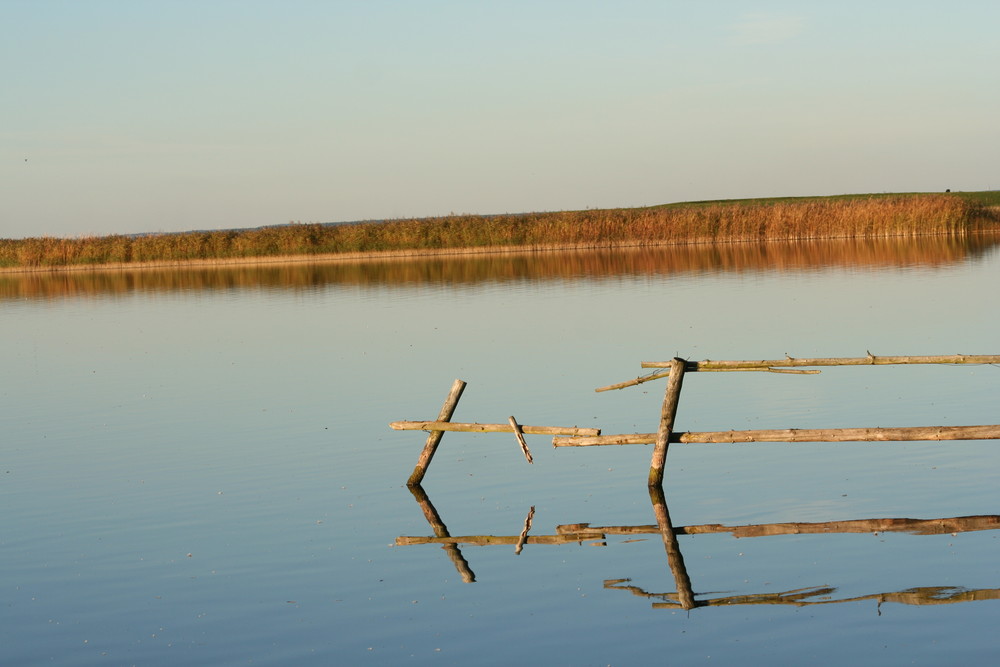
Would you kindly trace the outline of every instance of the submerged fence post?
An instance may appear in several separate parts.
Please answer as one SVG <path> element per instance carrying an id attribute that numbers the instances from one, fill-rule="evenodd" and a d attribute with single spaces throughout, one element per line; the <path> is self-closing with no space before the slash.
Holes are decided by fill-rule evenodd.
<path id="1" fill-rule="evenodd" d="M 684 375 L 686 360 L 675 357 L 671 362 L 669 378 L 661 411 L 661 416 L 650 467 L 648 485 L 652 487 L 657 487 L 662 485 L 666 455 L 672 431 Z"/>
<path id="2" fill-rule="evenodd" d="M 443 434 L 443 431 L 430 431 L 426 443 L 413 472 L 406 484 L 411 487 L 420 485 Z M 466 385 L 461 379 L 456 378 L 438 416 L 438 421 L 450 421 L 459 400 Z"/>

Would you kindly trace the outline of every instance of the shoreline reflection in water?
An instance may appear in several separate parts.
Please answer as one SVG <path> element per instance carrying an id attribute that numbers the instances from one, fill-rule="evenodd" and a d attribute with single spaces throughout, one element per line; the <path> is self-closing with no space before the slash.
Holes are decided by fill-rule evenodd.
<path id="1" fill-rule="evenodd" d="M 122 295 L 134 292 L 164 292 L 245 289 L 276 291 L 316 290 L 331 287 L 398 287 L 474 285 L 529 280 L 541 281 L 578 279 L 603 280 L 633 277 L 697 274 L 708 272 L 812 272 L 832 267 L 855 268 L 887 267 L 935 269 L 986 256 L 1000 244 L 998 233 L 961 236 L 892 237 L 875 239 L 843 239 L 788 242 L 750 242 L 560 251 L 508 252 L 387 259 L 315 261 L 308 260 L 192 268 L 178 267 L 140 269 L 45 271 L 0 274 L 0 300 L 47 299 Z"/>

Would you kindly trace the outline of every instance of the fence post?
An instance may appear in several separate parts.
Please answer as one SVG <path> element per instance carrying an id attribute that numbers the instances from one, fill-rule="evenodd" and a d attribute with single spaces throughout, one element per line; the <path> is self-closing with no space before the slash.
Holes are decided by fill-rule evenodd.
<path id="1" fill-rule="evenodd" d="M 431 431 L 412 474 L 406 484 L 411 487 L 420 485 L 443 434 L 443 431 Z M 438 421 L 450 421 L 466 384 L 464 381 L 456 378 L 438 416 Z"/>
<path id="2" fill-rule="evenodd" d="M 661 412 L 661 416 L 650 467 L 648 485 L 652 487 L 662 486 L 666 456 L 672 431 L 684 375 L 686 360 L 676 357 L 671 361 L 670 373 Z"/>

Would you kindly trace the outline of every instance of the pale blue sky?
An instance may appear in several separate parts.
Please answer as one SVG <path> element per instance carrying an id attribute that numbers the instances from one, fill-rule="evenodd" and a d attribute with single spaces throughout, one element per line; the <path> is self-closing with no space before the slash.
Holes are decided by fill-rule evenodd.
<path id="1" fill-rule="evenodd" d="M 999 189 L 1000 109 L 1000 2 L 811 2 L 504 1 L 336 2 L 282 1 L 0 0 L 0 237 L 58 236 L 258 226 L 296 221 L 338 221 L 464 213 L 494 213 L 645 205 L 698 199 L 898 191 Z"/>

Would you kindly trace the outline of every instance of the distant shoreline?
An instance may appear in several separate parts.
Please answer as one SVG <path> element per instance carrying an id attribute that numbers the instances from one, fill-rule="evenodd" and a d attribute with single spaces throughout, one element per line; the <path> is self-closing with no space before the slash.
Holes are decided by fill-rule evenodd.
<path id="1" fill-rule="evenodd" d="M 965 234 L 1000 228 L 1000 192 L 978 193 L 896 194 L 699 202 L 631 209 L 591 209 L 580 211 L 476 216 L 472 215 L 335 225 L 297 224 L 251 229 L 64 239 L 54 238 L 0 239 L 0 274 L 20 273 L 201 268 L 289 263 L 315 263 L 402 260 L 437 257 L 748 242 L 781 242 Z"/>
<path id="2" fill-rule="evenodd" d="M 208 268 L 252 265 L 325 263 L 379 261 L 408 261 L 418 259 L 455 256 L 464 257 L 479 255 L 519 255 L 554 252 L 624 249 L 687 245 L 710 245 L 720 241 L 708 240 L 675 241 L 656 243 L 635 243 L 529 246 L 414 249 L 345 253 L 304 254 L 223 258 L 161 260 L 96 264 L 62 265 L 49 265 L 26 267 L 0 267 L 0 274 L 11 273 L 34 273 L 143 270 L 164 269 Z M 821 239 L 795 239 L 800 241 L 846 239 L 850 237 L 825 237 Z M 732 240 L 725 243 L 745 243 L 756 242 L 751 240 Z"/>
<path id="3" fill-rule="evenodd" d="M 143 262 L 23 267 L 0 267 L 0 275 L 138 271 L 204 269 L 273 265 L 351 263 L 385 261 L 411 261 L 423 259 L 470 257 L 480 255 L 525 255 L 579 251 L 624 250 L 686 246 L 757 244 L 782 244 L 847 241 L 863 239 L 924 238 L 936 236 L 955 236 L 947 232 L 929 232 L 920 234 L 889 234 L 883 235 L 806 237 L 786 239 L 734 239 L 721 241 L 709 239 L 652 243 L 627 243 L 595 245 L 577 245 L 525 246 L 494 248 L 465 248 L 385 251 L 362 253 L 337 253 L 250 257 L 151 261 Z M 983 229 L 963 233 L 972 235 L 998 233 L 1000 229 Z"/>

